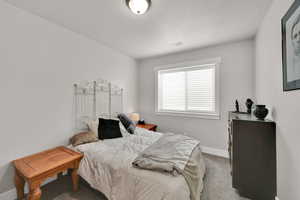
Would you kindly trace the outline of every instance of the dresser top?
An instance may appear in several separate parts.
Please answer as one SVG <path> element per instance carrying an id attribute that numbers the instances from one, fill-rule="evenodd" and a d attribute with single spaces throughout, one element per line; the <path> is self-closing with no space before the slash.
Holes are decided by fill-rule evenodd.
<path id="1" fill-rule="evenodd" d="M 264 120 L 260 120 L 256 118 L 253 114 L 243 113 L 239 113 L 231 111 L 229 113 L 229 119 L 233 120 L 237 120 L 250 121 L 260 122 L 275 123 L 274 121 L 266 119 Z"/>

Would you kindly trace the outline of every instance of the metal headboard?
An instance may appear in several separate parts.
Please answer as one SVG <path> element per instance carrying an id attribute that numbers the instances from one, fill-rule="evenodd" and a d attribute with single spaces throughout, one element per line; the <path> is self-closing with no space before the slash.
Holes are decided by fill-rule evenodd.
<path id="1" fill-rule="evenodd" d="M 109 118 L 116 117 L 119 113 L 123 112 L 123 89 L 117 86 L 106 80 L 100 79 L 96 81 L 86 81 L 79 83 L 74 84 L 74 100 L 75 106 L 74 110 L 75 114 L 75 130 L 82 130 L 86 129 L 86 121 L 91 119 L 95 120 L 99 117 Z"/>

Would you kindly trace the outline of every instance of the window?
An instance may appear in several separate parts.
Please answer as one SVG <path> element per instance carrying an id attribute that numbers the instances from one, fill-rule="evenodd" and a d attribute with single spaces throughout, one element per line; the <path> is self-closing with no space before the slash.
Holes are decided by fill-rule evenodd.
<path id="1" fill-rule="evenodd" d="M 190 116 L 203 117 L 208 118 L 219 119 L 219 88 L 218 84 L 219 82 L 218 67 L 220 62 L 220 58 L 205 62 L 196 62 L 188 64 L 183 64 L 156 69 L 157 88 L 156 101 L 156 112 L 159 114 L 166 114 Z"/>

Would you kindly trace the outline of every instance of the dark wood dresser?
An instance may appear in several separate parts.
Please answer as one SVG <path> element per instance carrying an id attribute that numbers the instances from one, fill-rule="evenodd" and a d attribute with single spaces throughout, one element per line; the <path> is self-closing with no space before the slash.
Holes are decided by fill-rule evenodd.
<path id="1" fill-rule="evenodd" d="M 238 190 L 241 196 L 247 197 L 256 200 L 274 200 L 277 192 L 276 191 L 277 186 L 276 181 L 276 126 L 275 122 L 268 120 L 257 120 L 254 115 L 231 112 L 229 112 L 229 124 L 228 128 L 229 134 L 229 147 L 228 147 L 230 158 L 232 181 L 233 187 Z"/>

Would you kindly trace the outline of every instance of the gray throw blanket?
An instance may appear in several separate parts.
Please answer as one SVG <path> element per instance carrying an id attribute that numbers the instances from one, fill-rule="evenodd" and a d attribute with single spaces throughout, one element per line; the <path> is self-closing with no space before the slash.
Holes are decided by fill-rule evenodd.
<path id="1" fill-rule="evenodd" d="M 206 170 L 200 146 L 200 144 L 198 144 L 194 149 L 188 162 L 186 165 L 182 175 L 183 175 L 189 187 L 190 191 L 190 196 L 191 200 L 200 200 L 200 198 L 203 188 L 203 180 L 205 173 Z"/>
<path id="2" fill-rule="evenodd" d="M 202 179 L 205 173 L 205 167 L 201 152 L 200 147 L 199 141 L 183 135 L 165 134 L 159 139 L 154 143 L 143 151 L 133 162 L 133 166 L 138 168 L 159 171 L 166 172 L 174 175 L 175 176 L 179 174 L 183 175 L 189 187 L 191 195 L 191 200 L 199 200 L 203 187 Z"/>

